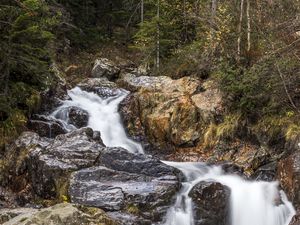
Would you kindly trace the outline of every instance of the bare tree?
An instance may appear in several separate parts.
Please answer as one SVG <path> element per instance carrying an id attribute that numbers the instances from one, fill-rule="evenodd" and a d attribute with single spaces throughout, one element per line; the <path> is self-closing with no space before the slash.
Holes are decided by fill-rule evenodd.
<path id="1" fill-rule="evenodd" d="M 249 52 L 251 48 L 251 24 L 250 9 L 250 0 L 246 0 L 247 2 L 247 51 Z"/>
<path id="2" fill-rule="evenodd" d="M 144 21 L 144 0 L 141 0 L 141 23 L 145 22 Z"/>
<path id="3" fill-rule="evenodd" d="M 240 15 L 238 28 L 238 32 L 237 47 L 237 61 L 240 62 L 241 52 L 241 44 L 242 28 L 243 15 L 244 7 L 244 0 L 241 0 L 240 7 Z"/>
<path id="4" fill-rule="evenodd" d="M 159 24 L 160 16 L 160 0 L 157 0 L 157 41 L 156 58 L 156 64 L 157 72 L 159 72 L 160 68 L 160 28 Z"/>

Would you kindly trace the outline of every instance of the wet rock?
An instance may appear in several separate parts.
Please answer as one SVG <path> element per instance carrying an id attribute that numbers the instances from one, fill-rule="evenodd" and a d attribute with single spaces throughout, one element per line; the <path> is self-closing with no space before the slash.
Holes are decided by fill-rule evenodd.
<path id="1" fill-rule="evenodd" d="M 68 112 L 69 122 L 74 125 L 78 128 L 84 127 L 87 126 L 89 118 L 89 115 L 87 111 L 82 109 L 78 107 L 73 106 L 68 108 Z"/>
<path id="2" fill-rule="evenodd" d="M 114 170 L 123 171 L 130 173 L 136 173 L 154 177 L 171 176 L 178 176 L 180 179 L 184 177 L 181 172 L 177 169 L 173 167 L 167 165 L 149 155 L 139 154 L 133 154 L 122 148 L 104 148 L 98 158 L 96 164 L 110 168 Z"/>
<path id="3" fill-rule="evenodd" d="M 59 204 L 51 207 L 39 210 L 29 210 L 29 212 L 25 212 L 4 223 L 6 225 L 27 225 L 31 224 L 42 225 L 50 224 L 55 225 L 66 225 L 70 224 L 75 225 L 87 225 L 96 224 L 115 225 L 120 224 L 109 218 L 105 212 L 99 209 L 80 206 L 76 206 L 68 203 L 62 203 L 64 204 Z"/>
<path id="4" fill-rule="evenodd" d="M 119 92 L 116 84 L 110 81 L 105 77 L 101 77 L 103 78 L 89 78 L 83 81 L 80 84 L 76 85 L 82 89 L 82 90 L 90 92 L 93 92 L 97 94 L 101 97 L 105 98 L 113 96 L 116 96 Z"/>
<path id="5" fill-rule="evenodd" d="M 265 181 L 270 182 L 276 180 L 277 164 L 278 163 L 275 162 L 259 167 L 251 177 L 253 179 L 259 181 Z"/>
<path id="6" fill-rule="evenodd" d="M 291 225 L 300 225 L 300 209 L 296 214 L 292 219 L 292 221 L 288 224 Z"/>
<path id="7" fill-rule="evenodd" d="M 152 225 L 153 223 L 149 220 L 144 219 L 144 218 L 131 214 L 122 212 L 108 212 L 107 214 L 113 219 L 118 222 L 121 224 L 119 225 Z"/>
<path id="8" fill-rule="evenodd" d="M 60 121 L 44 116 L 36 115 L 33 116 L 33 117 L 28 123 L 27 127 L 31 130 L 37 133 L 42 137 L 54 138 L 55 137 L 60 134 L 64 134 L 67 132 L 64 128 Z"/>
<path id="9" fill-rule="evenodd" d="M 81 170 L 73 173 L 70 184 L 69 193 L 72 202 L 101 208 L 112 211 L 120 210 L 124 210 L 131 205 L 135 206 L 138 210 L 138 215 L 144 215 L 153 219 L 155 208 L 171 204 L 172 198 L 179 189 L 178 177 L 180 173 L 177 169 L 171 167 L 149 156 L 138 154 L 133 154 L 121 148 L 106 148 L 102 150 L 97 162 L 97 166 Z"/>
<path id="10" fill-rule="evenodd" d="M 230 189 L 226 186 L 214 181 L 202 181 L 195 185 L 192 189 L 189 194 L 193 201 L 194 205 L 194 211 L 195 225 L 230 225 Z"/>
<path id="11" fill-rule="evenodd" d="M 71 172 L 84 168 L 93 166 L 98 156 L 103 145 L 98 139 L 96 140 L 93 139 L 94 133 L 92 129 L 88 128 L 83 128 L 66 134 L 57 136 L 51 143 L 51 144 L 45 147 L 36 147 L 31 152 L 28 160 L 29 172 L 33 188 L 36 194 L 44 198 L 54 198 L 65 194 L 65 189 L 68 184 L 68 177 Z"/>
<path id="12" fill-rule="evenodd" d="M 221 163 L 222 170 L 226 173 L 231 174 L 235 174 L 241 176 L 245 175 L 243 173 L 243 169 L 240 167 L 232 163 L 228 162 L 224 163 Z"/>
<path id="13" fill-rule="evenodd" d="M 114 62 L 113 62 L 108 59 L 104 58 L 100 58 L 95 61 L 94 66 L 92 70 L 92 77 L 97 78 L 106 77 L 110 80 L 114 80 L 118 78 L 120 72 L 120 68 L 117 67 Z"/>
<path id="14" fill-rule="evenodd" d="M 286 158 L 280 161 L 278 165 L 278 170 L 277 175 L 281 185 L 291 201 L 293 202 L 296 207 L 300 207 L 300 151 L 298 150 Z"/>

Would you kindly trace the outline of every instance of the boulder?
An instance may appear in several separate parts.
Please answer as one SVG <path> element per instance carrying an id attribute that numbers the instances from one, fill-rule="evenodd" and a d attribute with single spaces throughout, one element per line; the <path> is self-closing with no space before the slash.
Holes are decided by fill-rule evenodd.
<path id="1" fill-rule="evenodd" d="M 3 224 L 8 221 L 18 216 L 28 214 L 26 215 L 33 213 L 37 211 L 36 209 L 32 208 L 2 208 L 4 209 L 0 209 L 0 224 Z"/>
<path id="2" fill-rule="evenodd" d="M 291 225 L 300 225 L 300 209 L 296 214 L 292 219 L 292 221 L 288 224 Z"/>
<path id="3" fill-rule="evenodd" d="M 114 62 L 106 58 L 99 58 L 101 59 L 96 59 L 92 71 L 92 77 L 97 78 L 106 77 L 110 80 L 114 80 L 118 78 L 120 72 L 120 68 L 117 67 Z"/>
<path id="4" fill-rule="evenodd" d="M 194 213 L 195 225 L 230 225 L 230 189 L 226 186 L 225 186 L 220 183 L 213 181 L 201 181 L 193 187 L 189 194 L 192 199 L 194 206 Z"/>
<path id="5" fill-rule="evenodd" d="M 118 89 L 116 84 L 110 81 L 105 77 L 101 77 L 103 78 L 89 78 L 83 81 L 76 86 L 80 87 L 83 91 L 93 92 L 97 94 L 101 97 L 105 98 L 113 96 L 116 96 L 118 93 Z"/>
<path id="6" fill-rule="evenodd" d="M 46 198 L 52 198 L 59 197 L 65 194 L 65 189 L 68 184 L 68 178 L 71 172 L 84 168 L 93 166 L 100 153 L 101 148 L 103 147 L 103 143 L 98 138 L 94 140 L 95 135 L 92 129 L 88 128 L 83 128 L 66 134 L 57 136 L 51 143 L 51 144 L 45 147 L 34 147 L 29 156 L 27 165 L 29 169 L 30 179 L 35 193 L 41 197 Z"/>
<path id="7" fill-rule="evenodd" d="M 276 180 L 277 164 L 277 162 L 273 162 L 262 166 L 257 169 L 251 177 L 253 179 L 259 181 L 264 181 L 271 182 L 275 180 Z"/>
<path id="8" fill-rule="evenodd" d="M 38 136 L 44 137 L 53 138 L 60 134 L 64 134 L 67 132 L 60 121 L 53 118 L 48 117 L 39 115 L 34 115 L 30 121 L 28 123 L 27 127 L 31 130 L 40 135 Z"/>
<path id="9" fill-rule="evenodd" d="M 134 92 L 129 98 L 124 100 L 127 104 L 121 104 L 120 111 L 124 120 L 125 126 L 130 136 L 138 137 L 144 134 L 150 143 L 160 148 L 165 149 L 185 147 L 193 147 L 202 141 L 205 130 L 208 125 L 218 119 L 223 109 L 222 101 L 222 96 L 216 84 L 211 80 L 202 83 L 197 79 L 189 77 L 184 77 L 177 80 L 173 80 L 169 77 L 161 76 L 157 77 L 143 76 L 137 76 L 133 74 L 123 74 L 118 83 L 124 88 Z M 144 130 L 139 128 L 144 126 Z"/>
<path id="10" fill-rule="evenodd" d="M 106 213 L 100 209 L 73 205 L 68 203 L 61 203 L 63 204 L 58 204 L 48 208 L 37 210 L 39 209 L 32 209 L 24 212 L 3 224 L 8 225 L 28 225 L 32 224 L 41 225 L 49 225 L 47 224 L 56 225 L 70 225 L 68 224 L 77 225 L 89 225 L 93 224 L 114 225 L 120 224 L 108 217 Z"/>
<path id="11" fill-rule="evenodd" d="M 33 149 L 38 148 L 44 148 L 50 144 L 50 140 L 46 138 L 41 138 L 38 134 L 31 132 L 23 132 L 16 140 L 16 141 L 9 146 L 3 154 L 3 157 L 0 158 L 0 182 L 2 186 L 7 186 L 11 188 L 16 192 L 19 192 L 26 188 L 28 179 L 27 169 L 28 167 L 27 161 L 30 153 Z"/>
<path id="12" fill-rule="evenodd" d="M 133 154 L 121 148 L 104 148 L 101 152 L 95 167 L 80 170 L 72 174 L 69 191 L 69 195 L 72 202 L 90 206 L 99 207 L 106 210 L 113 211 L 125 210 L 134 208 L 136 213 L 147 218 L 156 218 L 158 212 L 154 211 L 159 207 L 171 204 L 173 197 L 180 188 L 179 181 L 179 177 L 182 177 L 180 171 L 163 163 L 158 160 L 146 155 L 138 154 Z"/>
<path id="13" fill-rule="evenodd" d="M 278 169 L 277 173 L 278 179 L 279 180 L 282 187 L 287 194 L 289 198 L 297 208 L 300 207 L 300 151 L 298 150 L 286 158 L 281 160 L 278 165 Z"/>
<path id="14" fill-rule="evenodd" d="M 73 106 L 68 108 L 68 112 L 69 122 L 78 128 L 84 127 L 88 125 L 89 115 L 87 111 L 82 109 L 78 107 Z"/>

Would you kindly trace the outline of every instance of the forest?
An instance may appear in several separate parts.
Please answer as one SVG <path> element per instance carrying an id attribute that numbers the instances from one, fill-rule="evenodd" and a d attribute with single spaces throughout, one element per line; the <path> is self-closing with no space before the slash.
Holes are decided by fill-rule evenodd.
<path id="1" fill-rule="evenodd" d="M 24 146 L 16 144 L 24 132 L 33 131 L 50 139 L 59 134 L 68 135 L 69 127 L 62 127 L 62 122 L 43 118 L 39 115 L 49 115 L 61 107 L 60 103 L 53 103 L 56 98 L 66 101 L 78 95 L 77 91 L 69 93 L 72 88 L 79 87 L 84 91 L 91 90 L 104 98 L 88 79 L 107 77 L 107 81 L 99 81 L 98 88 L 108 88 L 110 92 L 121 87 L 131 92 L 118 107 L 127 138 L 140 143 L 144 151 L 163 160 L 174 161 L 203 161 L 216 164 L 225 161 L 238 165 L 250 180 L 267 166 L 275 164 L 272 170 L 275 175 L 268 181 L 277 180 L 297 210 L 300 206 L 300 163 L 300 0 L 0 0 L 0 212 L 0 224 L 2 199 L 2 189 L 19 197 L 20 192 L 26 193 L 16 205 L 26 202 L 37 202 L 45 207 L 51 206 L 59 202 L 77 202 L 71 197 L 73 192 L 64 190 L 72 184 L 60 177 L 55 183 L 55 195 L 49 188 L 42 193 L 40 184 L 49 182 L 30 175 L 37 167 L 30 166 L 36 158 L 31 159 L 28 143 Z M 124 211 L 153 221 L 154 216 L 149 219 L 139 205 L 135 202 L 126 205 Z M 48 132 L 44 125 L 33 125 L 37 120 L 46 122 L 51 134 L 43 135 L 39 131 Z M 106 64 L 101 75 L 95 69 L 99 63 Z M 185 225 L 209 225 L 198 220 Z M 258 223 L 255 225 L 284 225 L 280 223 Z M 104 133 L 100 130 L 103 144 L 107 145 Z M 41 168 L 46 177 L 59 172 L 46 172 Z M 286 173 L 282 172 L 285 164 L 291 164 Z M 165 225 L 176 225 L 180 223 L 166 221 Z M 230 225 L 248 225 L 245 221 Z M 80 166 L 72 171 L 79 171 L 87 166 Z M 298 209 L 298 220 L 291 225 L 298 225 L 300 214 Z M 17 180 L 18 185 L 11 186 L 12 180 Z M 86 122 L 91 128 L 98 130 L 90 122 Z M 186 175 L 183 168 L 174 166 Z M 21 168 L 23 172 L 17 172 L 14 167 Z M 84 114 L 76 112 L 77 119 Z M 227 225 L 219 221 L 214 225 Z M 71 122 L 71 110 L 67 116 Z M 86 109 L 88 117 L 93 115 Z M 62 128 L 51 128 L 54 124 Z M 109 222 L 102 224 L 119 224 Z"/>

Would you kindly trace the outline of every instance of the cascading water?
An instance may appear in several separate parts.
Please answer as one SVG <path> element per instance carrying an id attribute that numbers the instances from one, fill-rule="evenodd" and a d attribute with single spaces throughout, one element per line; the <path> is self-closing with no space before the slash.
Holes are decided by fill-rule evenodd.
<path id="1" fill-rule="evenodd" d="M 182 189 L 177 195 L 175 203 L 168 211 L 164 225 L 194 225 L 193 216 L 193 205 L 192 200 L 188 195 L 193 186 L 199 182 L 205 180 L 214 180 L 228 186 L 231 190 L 231 225 L 287 225 L 295 213 L 293 206 L 287 199 L 283 191 L 278 191 L 278 182 L 255 182 L 247 181 L 235 175 L 228 175 L 223 173 L 220 167 L 209 166 L 203 163 L 187 163 L 169 162 L 165 161 L 166 164 L 177 168 L 182 171 L 186 179 L 182 184 Z M 83 91 L 78 87 L 67 92 L 71 99 L 66 101 L 51 115 L 60 120 L 65 124 L 65 128 L 69 130 L 75 129 L 75 127 L 69 124 L 66 109 L 71 106 L 76 106 L 86 110 L 89 114 L 89 119 L 88 126 L 95 130 L 100 131 L 103 142 L 108 146 L 113 147 L 122 147 L 134 153 L 143 153 L 143 149 L 140 144 L 129 139 L 126 135 L 118 110 L 119 103 L 125 98 L 128 92 L 118 88 L 116 95 L 105 98 L 101 98 L 96 94 Z"/>
<path id="2" fill-rule="evenodd" d="M 143 148 L 139 143 L 135 142 L 128 138 L 122 124 L 120 116 L 118 112 L 119 103 L 128 95 L 128 92 L 122 89 L 118 89 L 114 95 L 110 97 L 104 98 L 99 97 L 98 95 L 93 93 L 83 91 L 77 87 L 67 92 L 71 100 L 67 100 L 63 102 L 63 105 L 53 112 L 51 115 L 63 121 L 66 129 L 74 129 L 74 127 L 68 124 L 68 118 L 66 113 L 68 107 L 74 106 L 79 107 L 85 110 L 89 113 L 89 119 L 88 126 L 92 128 L 93 130 L 101 132 L 101 137 L 103 141 L 107 146 L 114 147 L 122 147 L 134 153 L 143 153 Z"/>
<path id="3" fill-rule="evenodd" d="M 177 198 L 175 203 L 169 210 L 167 214 L 165 225 L 180 225 L 185 224 L 190 225 L 194 225 L 193 216 L 193 204 L 191 199 L 188 195 L 193 186 L 201 181 L 208 180 L 213 180 L 227 186 L 231 189 L 231 203 L 231 225 L 287 225 L 295 213 L 295 211 L 292 205 L 288 200 L 284 192 L 278 190 L 278 182 L 262 182 L 264 181 L 255 182 L 247 181 L 236 175 L 232 175 L 224 174 L 221 167 L 213 166 L 208 166 L 202 163 L 189 163 L 167 162 L 163 162 L 179 169 L 184 173 L 186 180 L 183 184 L 181 192 L 177 194 Z"/>

